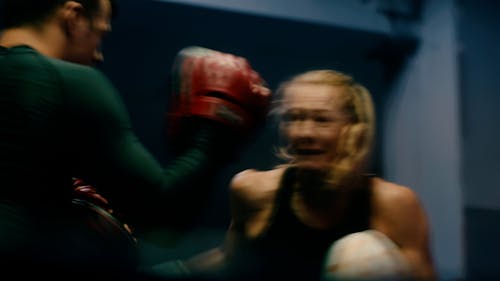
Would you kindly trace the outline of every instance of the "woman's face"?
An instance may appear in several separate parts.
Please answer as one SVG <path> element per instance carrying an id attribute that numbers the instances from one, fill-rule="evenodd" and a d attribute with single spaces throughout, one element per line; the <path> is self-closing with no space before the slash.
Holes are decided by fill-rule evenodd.
<path id="1" fill-rule="evenodd" d="M 330 168 L 336 156 L 337 142 L 342 129 L 348 123 L 349 119 L 348 115 L 343 111 L 344 101 L 342 100 L 343 88 L 338 86 L 311 84 L 293 84 L 285 89 L 283 101 L 283 114 L 280 125 L 281 132 L 288 142 L 288 151 L 290 155 L 294 157 L 294 162 L 298 167 L 308 169 L 318 169 L 325 170 Z"/>

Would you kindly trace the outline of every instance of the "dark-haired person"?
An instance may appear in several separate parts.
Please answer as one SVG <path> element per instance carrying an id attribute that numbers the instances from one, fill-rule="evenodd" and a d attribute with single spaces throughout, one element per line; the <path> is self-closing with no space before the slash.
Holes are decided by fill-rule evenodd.
<path id="1" fill-rule="evenodd" d="M 0 37 L 0 260 L 3 273 L 12 273 L 21 278 L 23 274 L 53 277 L 58 274 L 71 279 L 99 274 L 119 278 L 129 277 L 139 263 L 134 238 L 113 215 L 90 200 L 76 199 L 73 184 L 76 178 L 97 189 L 134 227 L 139 236 L 148 229 L 158 226 L 184 231 L 202 210 L 211 188 L 210 180 L 220 167 L 229 161 L 218 151 L 222 145 L 225 149 L 240 145 L 234 138 L 227 138 L 239 124 L 227 124 L 214 113 L 191 109 L 191 100 L 212 105 L 232 107 L 231 101 L 242 99 L 238 104 L 239 113 L 246 115 L 240 120 L 247 121 L 260 114 L 254 106 L 265 112 L 265 103 L 270 92 L 262 85 L 262 80 L 245 59 L 233 55 L 212 51 L 194 55 L 185 52 L 177 78 L 182 85 L 182 96 L 190 96 L 176 113 L 189 115 L 190 133 L 180 136 L 185 147 L 169 165 L 162 167 L 144 147 L 133 132 L 126 108 L 113 85 L 103 74 L 90 66 L 103 59 L 99 47 L 103 36 L 111 30 L 110 22 L 115 8 L 113 0 L 2 0 L 3 28 Z M 182 67 L 191 63 L 201 66 L 210 65 L 209 69 L 191 73 Z M 204 97 L 212 91 L 219 92 L 214 97 Z M 213 73 L 225 75 L 215 80 Z M 224 95 L 233 95 L 226 102 Z M 239 87 L 231 86 L 236 81 Z"/>

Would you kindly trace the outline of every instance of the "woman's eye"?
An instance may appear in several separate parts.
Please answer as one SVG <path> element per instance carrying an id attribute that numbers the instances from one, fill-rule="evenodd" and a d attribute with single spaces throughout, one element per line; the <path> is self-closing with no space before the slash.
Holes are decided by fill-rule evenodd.
<path id="1" fill-rule="evenodd" d="M 327 123 L 335 121 L 330 117 L 326 116 L 318 116 L 314 118 L 314 121 L 318 123 Z"/>
<path id="2" fill-rule="evenodd" d="M 300 114 L 292 113 L 287 113 L 283 115 L 283 120 L 286 122 L 290 122 L 297 121 L 301 120 L 301 118 Z"/>

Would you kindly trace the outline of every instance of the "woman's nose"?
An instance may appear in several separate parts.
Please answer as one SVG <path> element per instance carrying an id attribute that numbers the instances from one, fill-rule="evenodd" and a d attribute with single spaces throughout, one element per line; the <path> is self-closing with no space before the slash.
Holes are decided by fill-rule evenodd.
<path id="1" fill-rule="evenodd" d="M 292 133 L 297 137 L 308 137 L 312 136 L 315 132 L 315 126 L 314 122 L 311 120 L 304 120 L 300 121 L 297 121 L 293 126 L 293 127 Z"/>

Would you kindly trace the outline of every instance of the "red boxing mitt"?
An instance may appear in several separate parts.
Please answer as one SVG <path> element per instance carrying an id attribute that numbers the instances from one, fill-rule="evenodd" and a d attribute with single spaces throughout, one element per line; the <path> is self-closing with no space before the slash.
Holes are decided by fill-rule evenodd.
<path id="1" fill-rule="evenodd" d="M 186 125 L 184 121 L 199 118 L 212 120 L 229 128 L 231 132 L 244 136 L 262 123 L 268 112 L 271 92 L 265 85 L 264 81 L 257 72 L 253 69 L 245 58 L 200 47 L 194 46 L 182 49 L 177 55 L 173 69 L 173 94 L 169 113 L 167 114 L 170 137 L 180 136 Z"/>
<path id="2" fill-rule="evenodd" d="M 111 207 L 107 199 L 100 194 L 95 187 L 89 185 L 79 178 L 72 178 L 73 182 L 72 186 L 73 190 L 73 204 L 75 205 L 82 206 L 100 215 L 100 220 L 92 221 L 93 217 L 89 217 L 89 223 L 97 228 L 98 222 L 103 224 L 102 232 L 105 229 L 117 229 L 120 231 L 114 231 L 117 233 L 122 232 L 132 236 L 132 231 L 128 224 L 121 222 L 120 215 L 115 212 Z M 135 242 L 135 237 L 131 236 L 129 237 Z"/>
<path id="3" fill-rule="evenodd" d="M 73 197 L 77 199 L 85 200 L 93 204 L 98 206 L 111 213 L 113 212 L 109 205 L 108 200 L 98 193 L 96 189 L 92 186 L 87 184 L 81 179 L 77 178 L 73 178 Z"/>

